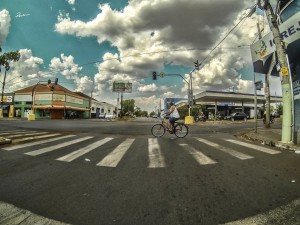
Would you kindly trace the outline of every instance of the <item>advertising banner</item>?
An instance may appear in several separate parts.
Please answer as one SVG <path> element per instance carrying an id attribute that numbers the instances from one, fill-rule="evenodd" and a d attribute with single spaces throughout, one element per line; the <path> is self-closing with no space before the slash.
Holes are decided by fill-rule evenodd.
<path id="1" fill-rule="evenodd" d="M 126 82 L 128 83 L 118 82 L 114 82 L 113 85 L 113 92 L 120 92 L 131 93 L 132 91 L 132 83 Z"/>
<path id="2" fill-rule="evenodd" d="M 266 74 L 269 68 L 271 61 L 271 54 L 276 51 L 276 47 L 274 42 L 273 33 L 269 31 L 269 33 L 259 40 L 251 45 L 251 52 L 252 58 L 254 65 L 254 71 L 258 73 Z M 299 39 L 300 39 L 300 11 L 294 15 L 288 20 L 279 26 L 280 33 L 284 43 L 288 44 L 288 49 L 290 44 Z M 275 68 L 272 72 L 272 75 L 278 75 L 278 70 L 277 72 Z"/>
<path id="3" fill-rule="evenodd" d="M 8 103 L 12 103 L 13 101 L 13 96 L 3 96 L 3 104 L 4 102 Z M 0 97 L 0 103 L 1 101 L 1 95 Z"/>
<path id="4" fill-rule="evenodd" d="M 52 94 L 35 94 L 34 98 L 36 102 L 37 101 L 42 101 L 43 100 L 48 101 L 52 101 Z"/>
<path id="5" fill-rule="evenodd" d="M 59 94 L 53 94 L 53 101 L 63 101 L 64 102 L 66 98 L 65 99 L 65 95 Z"/>
<path id="6" fill-rule="evenodd" d="M 24 94 L 18 95 L 20 94 L 16 95 L 15 96 L 15 101 L 17 102 L 21 102 L 25 101 L 23 102 L 28 102 L 32 101 L 32 95 L 28 94 Z"/>

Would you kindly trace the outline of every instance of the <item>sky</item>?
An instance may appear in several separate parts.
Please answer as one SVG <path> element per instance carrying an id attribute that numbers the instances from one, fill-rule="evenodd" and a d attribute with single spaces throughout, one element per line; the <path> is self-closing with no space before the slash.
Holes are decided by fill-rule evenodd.
<path id="1" fill-rule="evenodd" d="M 254 93 L 253 81 L 254 77 L 249 46 L 257 39 L 257 21 L 264 29 L 263 33 L 269 32 L 263 13 L 258 10 L 250 17 L 245 17 L 257 1 L 253 0 L 109 0 L 0 0 L 0 44 L 4 52 L 19 50 L 21 57 L 19 61 L 11 64 L 11 68 L 7 73 L 5 92 L 12 92 L 37 83 L 58 78 L 60 84 L 72 91 L 80 91 L 100 101 L 117 104 L 118 93 L 112 91 L 112 82 L 132 82 L 132 93 L 124 93 L 124 99 L 134 99 L 136 104 L 143 110 L 152 111 L 159 106 L 159 102 L 167 97 L 187 98 L 187 86 L 190 81 L 190 73 L 194 68 L 194 61 L 203 62 L 199 70 L 192 73 L 193 91 L 194 95 L 206 90 L 233 91 L 244 93 Z M 280 79 L 272 76 L 270 87 L 271 95 L 281 96 Z M 168 75 L 164 77 L 158 76 L 157 80 L 152 80 L 152 71 Z M 256 74 L 256 80 L 263 80 L 264 76 Z M 0 81 L 3 82 L 4 70 L 0 74 Z"/>

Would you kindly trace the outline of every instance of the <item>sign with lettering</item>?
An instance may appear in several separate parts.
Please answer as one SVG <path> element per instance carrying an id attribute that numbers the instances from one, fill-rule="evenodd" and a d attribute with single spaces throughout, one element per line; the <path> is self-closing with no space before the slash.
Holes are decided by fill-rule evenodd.
<path id="1" fill-rule="evenodd" d="M 113 92 L 120 92 L 131 93 L 132 91 L 132 83 L 126 82 L 128 83 L 118 82 L 114 82 L 113 85 Z"/>
<path id="2" fill-rule="evenodd" d="M 42 101 L 40 100 L 51 101 L 52 99 L 52 94 L 36 94 L 34 97 L 35 101 Z"/>
<path id="3" fill-rule="evenodd" d="M 67 95 L 66 98 L 66 102 L 68 102 L 82 105 L 83 104 L 83 100 L 72 96 Z"/>
<path id="4" fill-rule="evenodd" d="M 30 95 L 26 94 L 19 94 L 21 95 L 17 94 L 15 96 L 15 102 L 21 102 L 25 101 L 23 102 L 28 102 L 32 101 L 32 95 L 28 94 Z"/>
<path id="5" fill-rule="evenodd" d="M 286 67 L 282 67 L 281 70 L 282 76 L 288 76 L 289 75 L 288 68 Z"/>
<path id="6" fill-rule="evenodd" d="M 255 61 L 261 60 L 268 56 L 272 53 L 276 51 L 276 47 L 274 41 L 273 34 L 274 33 L 270 32 L 268 34 L 264 36 L 264 37 L 253 44 L 251 46 L 251 50 L 252 58 L 253 62 L 257 62 Z M 279 28 L 283 42 L 289 44 L 300 38 L 300 12 L 298 12 L 292 17 L 288 20 L 279 26 Z"/>
<path id="7" fill-rule="evenodd" d="M 66 97 L 65 99 L 65 95 L 59 94 L 53 94 L 53 101 L 65 101 Z"/>

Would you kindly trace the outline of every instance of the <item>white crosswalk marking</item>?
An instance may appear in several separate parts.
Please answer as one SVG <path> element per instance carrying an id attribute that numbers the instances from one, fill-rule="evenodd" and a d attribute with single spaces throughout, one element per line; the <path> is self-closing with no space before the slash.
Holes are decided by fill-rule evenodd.
<path id="1" fill-rule="evenodd" d="M 201 152 L 197 150 L 191 146 L 190 146 L 187 144 L 180 144 L 180 146 L 182 146 L 187 152 L 188 150 L 188 153 L 192 155 L 197 162 L 201 165 L 205 165 L 218 163 L 209 157 L 205 155 Z"/>
<path id="2" fill-rule="evenodd" d="M 6 131 L 2 130 L 0 131 L 0 135 L 2 135 L 7 133 L 11 134 L 10 133 L 22 132 L 26 132 L 26 130 L 13 130 L 9 131 L 5 130 Z"/>
<path id="3" fill-rule="evenodd" d="M 4 136 L 8 135 L 17 134 L 24 134 L 35 133 L 38 131 L 18 131 L 14 132 L 10 132 L 0 133 L 0 135 Z"/>
<path id="4" fill-rule="evenodd" d="M 25 141 L 39 139 L 43 138 L 47 138 L 57 136 L 62 134 L 59 133 L 55 133 L 57 134 L 51 134 L 36 136 L 28 137 L 24 138 L 20 138 L 12 140 L 13 143 L 16 143 Z"/>
<path id="5" fill-rule="evenodd" d="M 225 139 L 225 141 L 226 141 L 239 145 L 250 148 L 266 153 L 271 154 L 277 154 L 282 152 L 278 151 L 267 148 L 261 146 L 255 145 L 248 143 L 243 142 L 241 141 L 229 139 Z"/>
<path id="6" fill-rule="evenodd" d="M 135 139 L 131 139 L 129 138 L 123 142 L 114 150 L 102 160 L 97 164 L 97 166 L 114 167 L 116 167 L 121 159 L 122 158 L 133 143 Z"/>
<path id="7" fill-rule="evenodd" d="M 96 142 L 93 143 L 87 146 L 76 151 L 72 152 L 71 153 L 57 159 L 57 160 L 62 161 L 70 162 L 79 157 L 85 154 L 102 145 L 113 139 L 113 138 L 108 137 L 110 138 L 105 138 Z"/>
<path id="8" fill-rule="evenodd" d="M 36 132 L 34 133 L 19 134 L 16 134 L 7 136 L 6 138 L 13 138 L 26 136 L 39 135 L 43 134 L 47 134 L 49 132 Z"/>
<path id="9" fill-rule="evenodd" d="M 77 136 L 75 135 L 66 135 L 68 136 L 63 136 L 55 138 L 44 140 L 33 142 L 21 144 L 16 145 L 8 147 L 3 148 L 3 150 L 5 150 L 9 151 L 18 149 L 22 148 L 29 147 L 37 145 L 46 143 L 55 141 L 67 138 Z"/>
<path id="10" fill-rule="evenodd" d="M 36 156 L 42 154 L 59 149 L 73 144 L 81 142 L 85 140 L 87 140 L 92 138 L 94 137 L 87 136 L 89 137 L 85 137 L 77 139 L 63 143 L 55 145 L 51 145 L 51 146 L 36 150 L 25 153 L 25 154 L 33 156 Z"/>
<path id="11" fill-rule="evenodd" d="M 229 154 L 233 156 L 242 160 L 244 160 L 254 158 L 254 157 L 248 155 L 225 147 L 221 146 L 220 145 L 209 141 L 202 138 L 195 138 L 199 141 L 215 148 L 219 150 Z"/>
<path id="12" fill-rule="evenodd" d="M 165 167 L 165 161 L 160 149 L 157 138 L 149 138 L 148 141 L 148 147 L 149 159 L 149 163 L 148 168 L 156 168 Z"/>

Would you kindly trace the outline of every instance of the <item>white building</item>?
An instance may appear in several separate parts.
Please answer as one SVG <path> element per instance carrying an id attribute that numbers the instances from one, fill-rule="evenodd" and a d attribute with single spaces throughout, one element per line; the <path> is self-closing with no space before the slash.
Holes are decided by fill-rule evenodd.
<path id="1" fill-rule="evenodd" d="M 91 118 L 101 118 L 110 117 L 108 118 L 116 117 L 116 106 L 113 105 L 109 103 L 105 102 L 101 102 L 97 100 L 93 99 L 91 99 Z"/>

